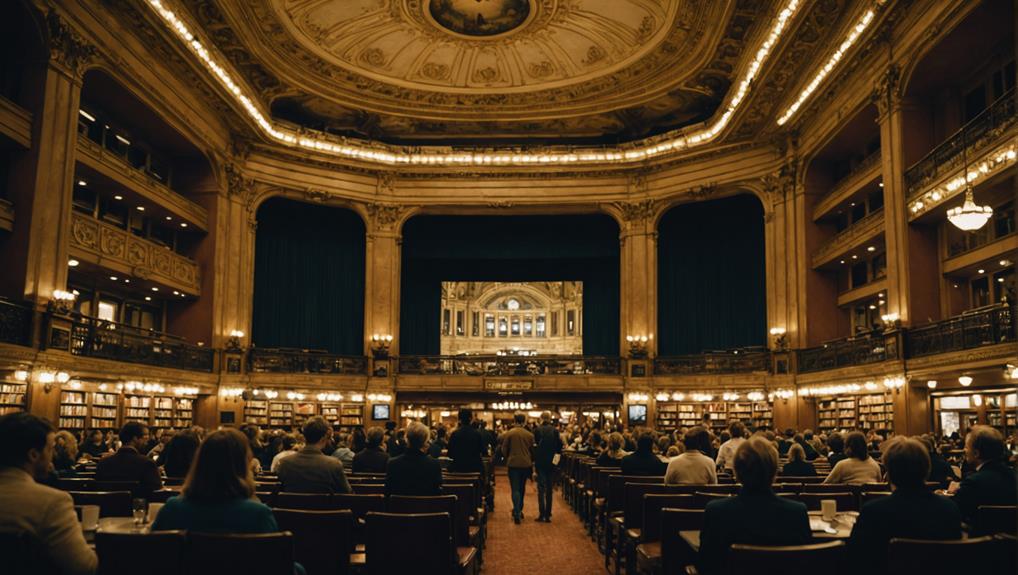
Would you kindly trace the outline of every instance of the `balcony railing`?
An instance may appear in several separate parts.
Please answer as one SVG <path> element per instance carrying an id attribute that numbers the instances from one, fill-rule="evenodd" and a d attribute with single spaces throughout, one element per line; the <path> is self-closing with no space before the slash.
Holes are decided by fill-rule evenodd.
<path id="1" fill-rule="evenodd" d="M 770 370 L 770 355 L 769 351 L 753 350 L 733 350 L 720 352 L 706 352 L 702 354 L 664 357 L 659 357 L 654 360 L 654 375 L 729 374 L 734 373 L 766 372 Z"/>
<path id="2" fill-rule="evenodd" d="M 33 314 L 32 307 L 0 298 L 0 342 L 26 346 L 30 346 L 32 320 Z"/>
<path id="3" fill-rule="evenodd" d="M 930 152 L 905 172 L 905 182 L 910 201 L 945 173 L 961 168 L 963 164 L 963 153 L 967 147 L 969 159 L 988 145 L 994 143 L 1000 135 L 1014 124 L 1016 119 L 1015 95 L 1012 89 Z"/>
<path id="4" fill-rule="evenodd" d="M 350 356 L 331 354 L 325 351 L 282 348 L 252 348 L 247 355 L 249 373 L 256 373 L 327 374 L 344 375 L 362 375 L 366 373 L 367 365 L 366 358 L 358 356 Z"/>
<path id="5" fill-rule="evenodd" d="M 81 316 L 76 316 L 71 319 L 70 352 L 75 355 L 196 371 L 212 372 L 214 351 L 208 348 L 191 345 L 181 338 L 151 330 L 146 330 L 123 324 Z"/>
<path id="6" fill-rule="evenodd" d="M 837 180 L 833 185 L 826 197 L 839 196 L 847 187 L 855 184 L 855 177 L 871 169 L 880 164 L 882 156 L 880 147 L 878 148 L 856 165 L 846 174 Z"/>
<path id="7" fill-rule="evenodd" d="M 879 332 L 832 341 L 818 347 L 797 350 L 798 373 L 807 373 L 839 368 L 864 365 L 901 358 L 900 331 L 893 332 Z"/>
<path id="8" fill-rule="evenodd" d="M 882 232 L 884 227 L 884 208 L 879 208 L 838 233 L 823 244 L 812 257 L 812 266 L 815 268 L 820 266 L 855 247 L 857 243 L 873 237 Z"/>
<path id="9" fill-rule="evenodd" d="M 506 376 L 574 375 L 619 375 L 621 371 L 621 361 L 619 357 L 594 356 L 406 356 L 397 359 L 398 373 L 402 375 L 429 375 Z"/>
<path id="10" fill-rule="evenodd" d="M 995 305 L 969 311 L 960 316 L 908 330 L 905 338 L 908 357 L 921 357 L 1016 341 L 1015 306 Z"/>

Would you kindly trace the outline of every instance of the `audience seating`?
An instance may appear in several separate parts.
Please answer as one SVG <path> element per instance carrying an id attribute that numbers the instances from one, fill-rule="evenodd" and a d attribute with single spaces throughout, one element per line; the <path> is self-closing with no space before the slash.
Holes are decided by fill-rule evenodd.
<path id="1" fill-rule="evenodd" d="M 99 517 L 129 517 L 133 516 L 132 501 L 132 494 L 128 491 L 114 491 L 110 492 L 100 491 L 71 491 L 71 495 L 75 505 L 99 505 Z"/>
<path id="2" fill-rule="evenodd" d="M 638 573 L 653 573 L 660 567 L 661 553 L 661 517 L 663 508 L 697 509 L 699 500 L 694 494 L 648 494 L 643 497 L 643 514 L 639 542 L 636 546 L 635 553 L 635 565 Z"/>
<path id="3" fill-rule="evenodd" d="M 921 573 L 925 575 L 954 575 L 965 573 L 988 575 L 1000 573 L 1014 574 L 1014 564 L 1008 565 L 1001 541 L 990 536 L 953 540 L 923 540 L 896 538 L 890 541 L 888 555 L 888 573 Z"/>
<path id="4" fill-rule="evenodd" d="M 163 489 L 151 493 L 149 497 L 147 498 L 150 503 L 165 503 L 169 498 L 180 495 L 181 491 L 172 489 Z"/>
<path id="5" fill-rule="evenodd" d="M 189 575 L 221 575 L 225 573 L 256 573 L 268 575 L 289 575 L 293 574 L 294 550 L 293 537 L 291 532 L 284 532 L 264 534 L 205 534 L 192 532 L 188 534 L 188 547 L 185 563 L 185 572 Z"/>
<path id="6" fill-rule="evenodd" d="M 274 495 L 272 501 L 272 506 L 278 508 L 300 510 L 331 510 L 340 509 L 337 501 L 332 494 L 316 493 L 302 493 L 280 492 Z"/>
<path id="7" fill-rule="evenodd" d="M 872 501 L 886 497 L 891 495 L 891 491 L 887 491 L 873 492 L 865 491 L 860 494 L 859 501 L 859 509 L 861 510 L 864 505 Z"/>
<path id="8" fill-rule="evenodd" d="M 385 495 L 385 488 L 383 483 L 371 483 L 369 484 L 359 484 L 352 486 L 354 493 L 359 494 L 370 494 Z"/>
<path id="9" fill-rule="evenodd" d="M 100 558 L 99 567 L 99 575 L 136 575 L 140 570 L 150 575 L 178 575 L 182 573 L 187 539 L 186 531 L 176 530 L 154 532 L 145 534 L 139 533 L 109 533 L 100 531 L 95 534 L 95 549 Z"/>
<path id="10" fill-rule="evenodd" d="M 661 509 L 660 572 L 664 574 L 676 574 L 681 573 L 684 566 L 692 564 L 695 559 L 695 553 L 681 538 L 680 531 L 701 530 L 703 525 L 703 517 L 704 511 L 700 509 L 676 509 L 668 507 Z"/>
<path id="11" fill-rule="evenodd" d="M 294 559 L 304 567 L 309 575 L 345 575 L 351 571 L 351 554 L 354 550 L 353 532 L 354 516 L 350 510 L 304 510 L 275 508 L 273 512 L 280 530 L 293 533 L 293 549 Z"/>
<path id="12" fill-rule="evenodd" d="M 452 538 L 452 520 L 449 513 L 404 514 L 369 512 L 366 517 L 366 572 L 370 575 L 388 575 L 394 573 L 425 573 L 437 575 L 475 575 L 477 570 L 475 551 L 471 548 L 456 548 Z M 401 537 L 398 542 L 398 549 L 394 549 L 394 535 L 398 533 L 412 534 L 408 537 Z"/>
<path id="13" fill-rule="evenodd" d="M 256 491 L 255 495 L 258 500 L 264 504 L 272 507 L 274 504 L 274 495 L 272 492 L 262 491 Z"/>
<path id="14" fill-rule="evenodd" d="M 749 573 L 756 575 L 785 575 L 789 573 L 823 573 L 832 571 L 841 562 L 845 544 L 842 540 L 822 543 L 794 546 L 764 546 L 733 544 L 728 553 L 722 573 L 734 575 L 742 575 Z"/>
<path id="15" fill-rule="evenodd" d="M 48 550 L 40 540 L 33 534 L 26 531 L 20 532 L 0 532 L 0 557 L 3 563 L 3 573 L 10 575 L 58 575 L 59 571 L 50 563 Z"/>
<path id="16" fill-rule="evenodd" d="M 972 527 L 972 535 L 987 535 L 999 533 L 1014 534 L 1018 531 L 1018 506 L 979 506 Z"/>

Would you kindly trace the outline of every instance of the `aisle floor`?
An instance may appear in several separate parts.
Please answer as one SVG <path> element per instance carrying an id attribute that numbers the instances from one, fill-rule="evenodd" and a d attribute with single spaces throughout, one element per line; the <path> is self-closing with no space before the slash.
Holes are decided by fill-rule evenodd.
<path id="1" fill-rule="evenodd" d="M 604 572 L 603 558 L 578 518 L 566 504 L 559 489 L 554 494 L 552 523 L 535 522 L 538 512 L 535 482 L 527 481 L 523 513 L 525 517 L 520 525 L 513 524 L 511 513 L 512 508 L 508 480 L 505 469 L 500 467 L 497 471 L 495 498 L 495 511 L 489 518 L 485 562 L 481 575 L 517 575 L 525 573 L 553 573 L 557 575 L 587 575 Z"/>

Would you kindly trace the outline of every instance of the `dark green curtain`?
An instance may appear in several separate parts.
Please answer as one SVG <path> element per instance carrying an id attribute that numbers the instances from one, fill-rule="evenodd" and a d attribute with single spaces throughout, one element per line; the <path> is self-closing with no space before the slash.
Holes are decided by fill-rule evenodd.
<path id="1" fill-rule="evenodd" d="M 617 355 L 619 324 L 619 246 L 617 225 L 609 216 L 424 216 L 413 218 L 403 228 L 403 244 L 400 331 L 400 351 L 407 355 L 432 355 L 440 352 L 440 317 L 441 285 L 442 281 L 582 281 L 584 293 L 583 310 L 583 350 L 586 355 Z"/>
<path id="2" fill-rule="evenodd" d="M 658 257 L 658 336 L 659 354 L 663 356 L 688 354 L 766 344 L 765 250 L 763 210 L 759 200 L 748 194 L 725 199 L 681 205 L 666 213 L 659 224 Z"/>
<path id="3" fill-rule="evenodd" d="M 257 222 L 252 340 L 258 347 L 283 347 L 326 350 L 338 354 L 362 355 L 364 336 L 365 227 L 359 216 L 350 210 L 313 205 L 273 197 L 258 209 Z"/>

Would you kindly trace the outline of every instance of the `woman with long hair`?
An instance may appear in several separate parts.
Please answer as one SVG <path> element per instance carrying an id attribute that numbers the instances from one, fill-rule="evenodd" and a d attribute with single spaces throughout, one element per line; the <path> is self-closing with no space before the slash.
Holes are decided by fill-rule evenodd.
<path id="1" fill-rule="evenodd" d="M 838 484 L 861 485 L 867 483 L 880 483 L 882 479 L 882 471 L 879 463 L 869 456 L 865 434 L 854 430 L 845 437 L 845 453 L 847 457 L 836 464 L 824 482 L 830 484 Z"/>

